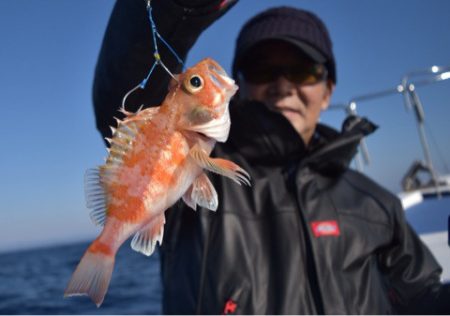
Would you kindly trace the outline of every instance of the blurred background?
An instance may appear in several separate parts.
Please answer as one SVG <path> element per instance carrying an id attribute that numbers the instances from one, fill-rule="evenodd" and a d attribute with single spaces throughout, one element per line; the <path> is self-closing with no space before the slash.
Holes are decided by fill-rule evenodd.
<path id="1" fill-rule="evenodd" d="M 160 313 L 160 286 L 157 254 L 149 258 L 132 253 L 126 244 L 119 258 L 104 309 L 97 310 L 87 299 L 61 300 L 65 284 L 89 241 L 100 231 L 91 222 L 85 206 L 83 180 L 85 170 L 103 163 L 106 152 L 103 142 L 95 127 L 91 93 L 95 65 L 108 19 L 114 4 L 113 0 L 80 1 L 58 0 L 0 0 L 0 103 L 4 119 L 0 126 L 1 137 L 0 174 L 0 313 L 102 313 Z M 414 113 L 405 106 L 402 94 L 395 91 L 408 73 L 430 69 L 433 65 L 450 66 L 449 14 L 450 2 L 446 0 L 383 0 L 368 2 L 353 0 L 241 0 L 236 6 L 203 34 L 188 57 L 188 67 L 206 56 L 214 57 L 229 73 L 234 49 L 234 42 L 242 25 L 249 17 L 266 8 L 279 5 L 291 5 L 311 10 L 323 19 L 331 32 L 337 64 L 337 85 L 332 101 L 335 107 L 324 113 L 321 121 L 339 129 L 346 113 L 343 109 L 356 99 L 357 113 L 368 117 L 379 126 L 379 130 L 365 140 L 371 164 L 353 164 L 395 193 L 402 191 L 401 180 L 413 163 L 425 159 Z M 425 116 L 424 126 L 434 166 L 439 174 L 449 174 L 450 150 L 449 138 L 450 96 L 450 79 L 427 85 L 417 85 L 416 90 L 423 105 Z M 125 310 L 110 304 L 114 296 L 127 297 Z M 445 227 L 450 208 L 440 206 L 440 225 Z M 389 90 L 389 94 L 366 100 L 359 97 Z M 142 287 L 124 294 L 123 288 L 130 282 Z M 47 305 L 42 305 L 42 296 L 47 295 Z M 64 260 L 54 259 L 65 251 Z"/>

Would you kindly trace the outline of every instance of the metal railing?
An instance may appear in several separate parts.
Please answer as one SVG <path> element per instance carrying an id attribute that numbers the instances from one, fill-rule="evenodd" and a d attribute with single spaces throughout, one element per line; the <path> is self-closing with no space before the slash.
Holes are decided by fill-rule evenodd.
<path id="1" fill-rule="evenodd" d="M 397 94 L 402 94 L 406 109 L 414 112 L 415 119 L 425 161 L 418 166 L 412 166 L 403 180 L 403 190 L 413 189 L 414 186 L 408 187 L 406 176 L 413 177 L 415 172 L 422 171 L 428 171 L 439 195 L 439 179 L 438 174 L 433 165 L 433 161 L 430 150 L 429 144 L 425 130 L 425 115 L 424 108 L 417 91 L 417 87 L 431 84 L 445 80 L 450 79 L 450 66 L 433 66 L 425 69 L 411 71 L 403 76 L 400 84 L 393 88 L 383 90 L 354 97 L 348 103 L 334 104 L 330 105 L 330 110 L 341 110 L 345 111 L 347 115 L 357 115 L 357 106 L 362 102 L 385 97 Z M 363 137 L 360 143 L 360 150 L 355 158 L 356 169 L 363 172 L 363 161 L 366 166 L 370 163 L 370 158 L 366 143 Z"/>

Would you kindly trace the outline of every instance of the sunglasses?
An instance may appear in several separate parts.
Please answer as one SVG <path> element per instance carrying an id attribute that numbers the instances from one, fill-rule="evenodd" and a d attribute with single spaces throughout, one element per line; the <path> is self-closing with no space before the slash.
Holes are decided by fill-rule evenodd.
<path id="1" fill-rule="evenodd" d="M 322 64 L 302 64 L 286 66 L 263 63 L 250 63 L 242 67 L 240 71 L 246 81 L 255 84 L 263 84 L 273 82 L 281 76 L 296 84 L 311 85 L 326 80 L 328 73 L 326 67 Z"/>

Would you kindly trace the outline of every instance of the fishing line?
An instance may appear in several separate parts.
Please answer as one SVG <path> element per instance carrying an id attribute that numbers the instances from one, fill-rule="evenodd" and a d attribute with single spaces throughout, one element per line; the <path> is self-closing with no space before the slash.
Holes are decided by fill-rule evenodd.
<path id="1" fill-rule="evenodd" d="M 176 78 L 166 65 L 164 63 L 161 58 L 158 47 L 158 39 L 163 43 L 182 66 L 184 69 L 184 63 L 182 59 L 178 55 L 175 51 L 160 34 L 157 29 L 156 24 L 154 21 L 152 11 L 151 0 L 145 0 L 147 4 L 146 7 L 148 14 L 153 42 L 153 56 L 155 60 L 149 71 L 147 76 L 137 85 L 127 92 L 124 96 L 122 100 L 122 109 L 125 110 L 125 104 L 128 97 L 134 92 L 139 89 L 143 89 L 145 88 L 150 77 L 154 70 L 158 65 L 162 67 L 174 80 L 178 82 Z"/>
<path id="2" fill-rule="evenodd" d="M 449 165 L 447 163 L 444 155 L 436 139 L 432 130 L 431 126 L 425 122 L 425 127 L 427 130 L 428 134 L 433 142 L 434 148 L 437 154 L 440 159 L 443 166 L 443 167 L 447 173 L 450 171 Z"/>

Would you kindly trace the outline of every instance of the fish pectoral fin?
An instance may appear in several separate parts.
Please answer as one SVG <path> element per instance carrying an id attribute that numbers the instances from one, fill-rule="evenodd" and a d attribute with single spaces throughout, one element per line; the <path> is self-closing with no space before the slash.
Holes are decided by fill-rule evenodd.
<path id="1" fill-rule="evenodd" d="M 225 159 L 217 158 L 211 158 L 199 145 L 194 145 L 189 154 L 192 159 L 201 167 L 207 170 L 221 175 L 229 178 L 239 184 L 239 185 L 244 184 L 250 186 L 250 175 L 246 171 L 236 164 L 231 161 Z"/>
<path id="2" fill-rule="evenodd" d="M 162 244 L 164 229 L 165 219 L 164 212 L 162 214 L 156 217 L 148 224 L 142 229 L 135 234 L 131 242 L 131 248 L 137 252 L 139 252 L 147 256 L 149 256 L 154 252 L 157 241 L 160 245 Z"/>
<path id="3" fill-rule="evenodd" d="M 205 173 L 198 176 L 183 196 L 183 201 L 190 207 L 196 211 L 196 205 L 200 206 L 216 212 L 218 205 L 218 196 L 216 191 L 213 185 L 208 178 Z"/>

